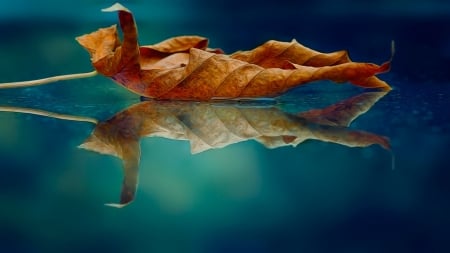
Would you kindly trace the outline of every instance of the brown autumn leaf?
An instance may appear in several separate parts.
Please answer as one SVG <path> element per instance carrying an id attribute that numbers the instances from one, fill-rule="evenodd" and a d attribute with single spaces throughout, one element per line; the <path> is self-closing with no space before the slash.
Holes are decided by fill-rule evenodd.
<path id="1" fill-rule="evenodd" d="M 318 52 L 303 46 L 294 40 L 290 43 L 274 41 L 270 41 L 253 50 L 226 55 L 219 49 L 208 49 L 208 39 L 196 36 L 185 36 L 175 37 L 154 45 L 139 47 L 137 29 L 132 13 L 120 4 L 116 4 L 102 11 L 117 11 L 123 36 L 123 43 L 119 38 L 117 29 L 115 25 L 78 37 L 77 41 L 90 53 L 93 66 L 100 73 L 111 78 L 128 89 L 142 96 L 161 99 L 182 100 L 209 100 L 217 98 L 260 97 L 273 97 L 281 94 L 294 87 L 317 80 L 329 80 L 337 82 L 349 82 L 362 87 L 389 90 L 390 86 L 373 75 L 390 70 L 390 61 L 380 65 L 365 63 L 352 62 L 344 50 L 326 54 Z"/>
<path id="2" fill-rule="evenodd" d="M 340 102 L 323 109 L 312 110 L 295 114 L 288 114 L 273 106 L 263 107 L 237 107 L 231 104 L 156 101 L 152 100 L 139 103 L 117 114 L 110 119 L 99 123 L 90 136 L 80 147 L 97 152 L 116 156 L 124 161 L 124 177 L 120 203 L 111 205 L 120 207 L 129 203 L 134 199 L 137 185 L 140 154 L 139 140 L 143 137 L 161 137 L 179 140 L 186 140 L 190 142 L 192 154 L 210 149 L 221 148 L 236 143 L 249 140 L 254 140 L 269 148 L 275 148 L 285 146 L 295 146 L 309 139 L 338 143 L 349 147 L 365 147 L 376 143 L 386 149 L 390 149 L 389 140 L 385 137 L 359 130 L 353 130 L 347 127 L 354 119 L 368 111 L 387 92 L 368 92 Z"/>

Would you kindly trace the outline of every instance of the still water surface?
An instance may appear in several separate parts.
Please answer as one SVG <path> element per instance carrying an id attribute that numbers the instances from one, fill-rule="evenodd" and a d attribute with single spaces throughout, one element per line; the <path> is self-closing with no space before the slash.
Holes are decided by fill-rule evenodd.
<path id="1" fill-rule="evenodd" d="M 448 15 L 442 15 L 444 8 L 436 8 L 436 15 L 431 15 L 432 8 L 405 8 L 392 5 L 373 5 L 373 10 L 392 10 L 383 12 L 360 14 L 362 6 L 356 5 L 350 10 L 335 8 L 336 15 L 324 8 L 305 3 L 296 9 L 311 8 L 292 22 L 293 8 L 287 8 L 277 16 L 280 6 L 258 7 L 260 19 L 249 17 L 245 8 L 229 10 L 223 6 L 212 6 L 208 3 L 196 6 L 189 12 L 158 5 L 163 11 L 151 16 L 136 4 L 128 6 L 138 14 L 142 43 L 149 44 L 179 34 L 201 34 L 212 38 L 212 46 L 223 47 L 227 52 L 254 47 L 269 39 L 289 40 L 293 37 L 309 46 L 326 52 L 347 48 L 354 59 L 382 62 L 389 57 L 389 42 L 394 38 L 398 47 L 391 72 L 380 77 L 395 88 L 387 94 L 370 93 L 346 84 L 316 83 L 296 89 L 274 100 L 206 104 L 143 102 L 139 98 L 102 77 L 57 83 L 40 87 L 12 90 L 0 90 L 0 202 L 0 252 L 381 252 L 448 252 L 450 233 L 450 188 L 449 183 L 450 103 Z M 24 80 L 60 74 L 90 71 L 88 55 L 74 42 L 73 37 L 116 22 L 115 16 L 104 16 L 97 11 L 109 5 L 95 6 L 80 1 L 80 15 L 69 16 L 69 8 L 50 2 L 42 15 L 22 7 L 1 17 L 0 82 Z M 94 133 L 96 124 L 15 112 L 6 112 L 6 107 L 27 108 L 95 119 L 125 135 L 139 137 L 133 145 L 140 148 L 139 185 L 134 202 L 120 210 L 105 205 L 120 201 L 124 162 L 119 158 L 78 147 Z M 355 148 L 355 130 L 389 138 L 392 149 L 388 150 L 377 144 Z M 224 123 L 222 115 L 227 115 L 244 127 L 239 131 Z M 347 128 L 338 124 L 346 122 L 343 111 L 359 115 Z M 165 127 L 155 127 L 156 121 L 173 120 Z M 316 110 L 339 107 L 340 114 Z M 106 145 L 109 150 L 124 150 L 123 145 Z M 382 143 L 386 139 L 373 137 L 372 141 Z M 62 15 L 51 16 L 60 7 Z M 120 118 L 133 119 L 118 124 Z M 129 156 L 132 165 L 138 158 Z M 177 10 L 176 18 L 169 15 Z M 209 10 L 208 15 L 197 14 Z"/>
<path id="2" fill-rule="evenodd" d="M 0 152 L 1 167 L 2 231 L 8 240 L 5 247 L 31 252 L 35 249 L 71 248 L 75 251 L 93 247 L 140 248 L 145 240 L 152 240 L 151 248 L 177 251 L 183 249 L 219 251 L 223 250 L 259 252 L 272 247 L 328 249 L 353 245 L 355 240 L 371 247 L 430 247 L 446 241 L 448 200 L 447 148 L 449 143 L 448 116 L 440 110 L 448 106 L 447 91 L 424 89 L 419 93 L 397 89 L 385 94 L 377 92 L 366 93 L 353 87 L 323 83 L 297 89 L 280 98 L 256 102 L 180 103 L 141 101 L 120 88 L 111 89 L 104 101 L 89 100 L 89 94 L 79 103 L 76 99 L 29 96 L 47 88 L 30 88 L 19 91 L 2 91 L 2 109 L 22 106 L 65 114 L 95 118 L 103 122 L 103 134 L 96 134 L 107 140 L 109 146 L 100 145 L 100 151 L 110 153 L 125 148 L 120 136 L 154 135 L 140 139 L 139 187 L 134 202 L 122 209 L 107 207 L 103 203 L 119 202 L 124 164 L 117 158 L 78 148 L 94 132 L 95 124 L 13 112 L 0 112 L 1 139 Z M 102 83 L 74 81 L 63 85 L 93 86 L 100 90 L 112 86 L 112 82 L 103 79 Z M 339 127 L 350 119 L 349 113 L 359 115 L 348 128 Z M 381 136 L 389 137 L 393 154 L 378 144 L 387 145 Z M 326 246 L 319 243 L 324 236 L 330 241 Z M 347 147 L 369 144 L 376 143 L 369 147 Z M 391 167 L 395 156 L 395 170 Z"/>

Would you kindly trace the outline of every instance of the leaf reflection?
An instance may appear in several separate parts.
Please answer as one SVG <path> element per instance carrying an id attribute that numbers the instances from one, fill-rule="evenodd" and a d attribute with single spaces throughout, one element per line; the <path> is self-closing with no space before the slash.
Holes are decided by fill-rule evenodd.
<path id="1" fill-rule="evenodd" d="M 349 124 L 355 119 L 369 110 L 387 92 L 367 92 L 337 103 L 323 109 L 317 109 L 296 113 L 286 113 L 274 106 L 259 107 L 251 106 L 236 106 L 236 104 L 187 102 L 147 101 L 136 104 L 117 114 L 108 120 L 98 123 L 93 132 L 80 147 L 97 152 L 116 156 L 123 160 L 124 168 L 124 177 L 121 195 L 119 204 L 107 204 L 116 207 L 121 207 L 133 201 L 137 187 L 139 162 L 141 154 L 139 140 L 143 137 L 163 137 L 178 140 L 186 140 L 190 142 L 191 152 L 195 154 L 209 149 L 226 147 L 231 144 L 249 140 L 254 140 L 269 148 L 275 148 L 285 146 L 296 146 L 308 139 L 312 139 L 336 143 L 351 147 L 365 147 L 376 143 L 386 149 L 390 149 L 389 139 L 386 137 L 363 131 L 348 128 Z"/>

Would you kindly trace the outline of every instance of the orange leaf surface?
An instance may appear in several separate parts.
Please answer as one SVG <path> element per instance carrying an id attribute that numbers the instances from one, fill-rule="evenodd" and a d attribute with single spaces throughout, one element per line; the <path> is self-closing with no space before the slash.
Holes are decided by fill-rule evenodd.
<path id="1" fill-rule="evenodd" d="M 313 110 L 296 114 L 286 113 L 272 106 L 264 107 L 236 107 L 232 104 L 200 103 L 185 102 L 147 101 L 134 105 L 105 121 L 98 124 L 90 136 L 80 147 L 101 153 L 113 155 L 122 159 L 124 163 L 124 178 L 120 202 L 119 206 L 127 204 L 134 199 L 137 183 L 140 154 L 139 140 L 144 136 L 168 138 L 178 140 L 186 140 L 190 142 L 192 153 L 197 153 L 216 148 L 221 148 L 236 143 L 249 140 L 254 140 L 269 148 L 274 148 L 286 146 L 296 146 L 306 140 L 311 139 L 337 143 L 352 147 L 364 147 L 375 144 L 390 150 L 389 141 L 386 137 L 363 131 L 351 129 L 347 127 L 354 119 L 368 111 L 386 92 L 369 92 L 351 98 L 322 109 Z"/>
<path id="2" fill-rule="evenodd" d="M 103 11 L 117 11 L 123 36 L 123 42 L 119 39 L 116 26 L 100 29 L 92 33 L 78 37 L 78 41 L 90 54 L 93 65 L 98 72 L 113 79 L 135 93 L 146 97 L 162 99 L 191 100 L 209 100 L 217 98 L 262 97 L 273 97 L 281 94 L 296 86 L 318 80 L 329 80 L 337 82 L 350 82 L 356 85 L 368 88 L 378 88 L 389 90 L 389 85 L 373 76 L 389 70 L 390 62 L 379 65 L 368 63 L 351 62 L 345 50 L 326 54 L 315 51 L 303 46 L 295 41 L 288 43 L 284 42 L 270 41 L 253 50 L 226 55 L 219 49 L 208 49 L 208 39 L 196 36 L 182 36 L 169 39 L 160 43 L 148 46 L 139 46 L 137 36 L 137 29 L 132 13 L 120 4 L 116 4 Z"/>

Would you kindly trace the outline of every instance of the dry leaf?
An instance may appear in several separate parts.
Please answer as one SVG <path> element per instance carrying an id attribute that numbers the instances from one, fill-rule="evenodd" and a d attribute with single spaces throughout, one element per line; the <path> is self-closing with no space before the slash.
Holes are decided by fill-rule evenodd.
<path id="1" fill-rule="evenodd" d="M 297 69 L 302 69 L 303 66 L 308 67 L 313 67 L 319 68 L 329 66 L 340 66 L 340 68 L 335 68 L 329 75 L 318 73 L 325 70 L 316 69 L 314 75 L 320 76 L 320 79 L 326 79 L 338 82 L 348 81 L 360 86 L 367 88 L 376 88 L 389 89 L 389 84 L 372 75 L 389 70 L 390 62 L 387 62 L 381 66 L 367 63 L 356 63 L 351 61 L 348 55 L 347 51 L 338 51 L 330 53 L 322 53 L 306 47 L 300 44 L 295 39 L 290 42 L 281 42 L 273 40 L 269 41 L 258 47 L 250 51 L 242 51 L 234 53 L 230 57 L 267 68 L 282 68 L 286 66 L 286 62 L 292 63 Z M 308 72 L 309 68 L 303 69 Z"/>
<path id="2" fill-rule="evenodd" d="M 114 206 L 123 206 L 132 201 L 136 190 L 140 153 L 139 139 L 143 136 L 154 136 L 180 140 L 188 140 L 191 145 L 191 150 L 193 154 L 214 148 L 221 148 L 231 144 L 249 140 L 254 140 L 270 148 L 286 146 L 296 146 L 306 140 L 311 139 L 337 143 L 352 147 L 365 147 L 376 143 L 386 149 L 390 149 L 389 140 L 385 137 L 363 131 L 346 128 L 355 118 L 369 110 L 380 98 L 384 96 L 386 92 L 371 92 L 359 95 L 323 109 L 304 112 L 296 114 L 288 114 L 274 107 L 236 107 L 231 104 L 182 102 L 154 101 L 148 101 L 137 104 L 117 114 L 109 120 L 99 123 L 91 135 L 80 147 L 90 150 L 119 157 L 124 161 L 124 180 L 120 203 Z"/>
<path id="3" fill-rule="evenodd" d="M 195 36 L 184 36 L 172 38 L 154 45 L 140 47 L 138 43 L 136 26 L 131 12 L 120 4 L 116 4 L 103 11 L 118 11 L 120 26 L 123 33 L 123 43 L 119 39 L 116 26 L 111 26 L 77 38 L 78 42 L 90 52 L 93 65 L 98 72 L 113 79 L 135 93 L 146 97 L 175 100 L 209 100 L 217 98 L 258 97 L 273 97 L 281 94 L 296 86 L 318 80 L 329 80 L 337 82 L 349 82 L 367 88 L 378 88 L 389 90 L 390 86 L 373 75 L 390 70 L 390 61 L 379 66 L 375 64 L 351 62 L 345 51 L 323 54 L 305 47 L 294 41 L 289 43 L 270 41 L 251 51 L 235 53 L 231 55 L 222 54 L 221 50 L 207 48 L 208 41 L 204 38 Z"/>

